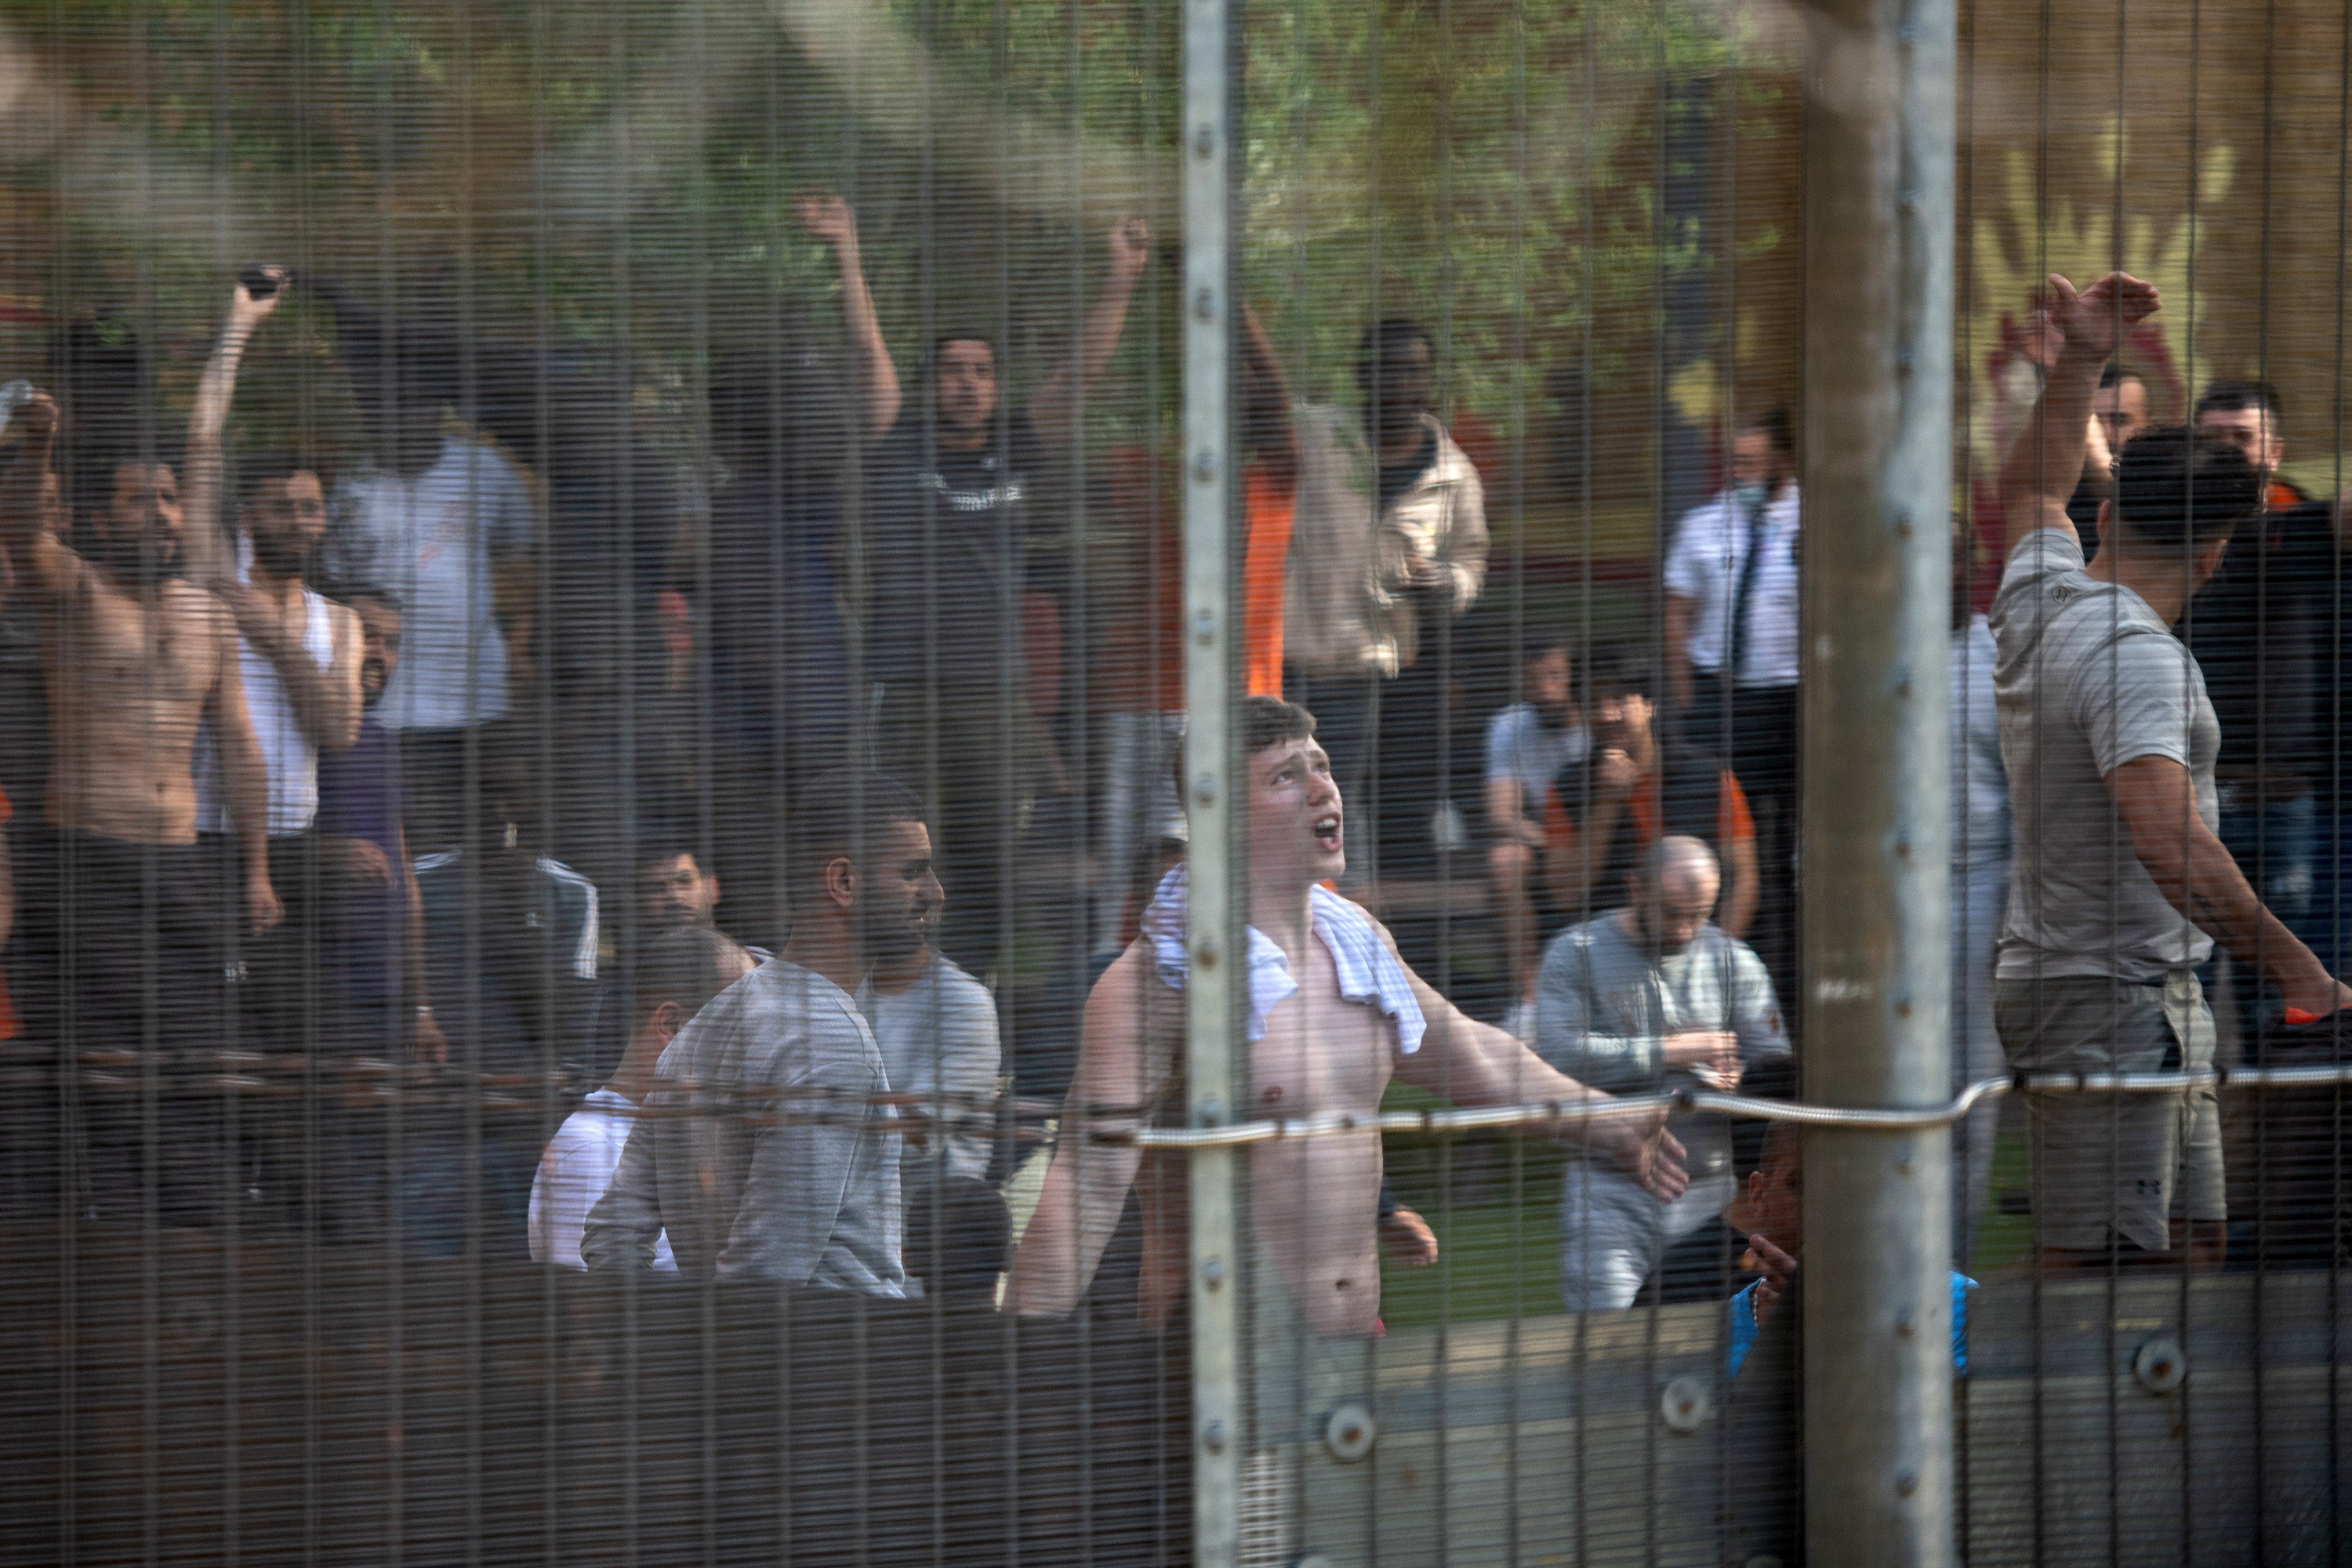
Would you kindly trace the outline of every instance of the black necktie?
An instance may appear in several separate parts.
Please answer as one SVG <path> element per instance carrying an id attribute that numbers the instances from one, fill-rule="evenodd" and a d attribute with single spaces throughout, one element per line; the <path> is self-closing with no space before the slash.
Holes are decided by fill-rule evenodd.
<path id="1" fill-rule="evenodd" d="M 1735 597 L 1730 628 L 1719 678 L 1729 686 L 1738 686 L 1749 615 L 1751 597 L 1767 533 L 1764 518 L 1767 502 L 1759 502 L 1750 509 L 1748 518 L 1748 536 Z"/>

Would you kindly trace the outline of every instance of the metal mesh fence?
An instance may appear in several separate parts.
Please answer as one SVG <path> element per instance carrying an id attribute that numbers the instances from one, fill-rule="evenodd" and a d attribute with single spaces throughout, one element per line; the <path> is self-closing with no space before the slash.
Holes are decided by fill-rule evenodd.
<path id="1" fill-rule="evenodd" d="M 1520 0 L 437 5 L 0 3 L 0 802 L 8 870 L 0 971 L 0 1561 L 32 1563 L 2316 1563 L 2345 1556 L 2345 1016 L 2343 301 L 2351 26 L 2341 5 L 1541 5 Z"/>

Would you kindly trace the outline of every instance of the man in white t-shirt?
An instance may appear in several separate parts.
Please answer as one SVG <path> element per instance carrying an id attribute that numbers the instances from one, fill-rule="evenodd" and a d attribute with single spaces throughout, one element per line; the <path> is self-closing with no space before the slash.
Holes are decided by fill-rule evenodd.
<path id="1" fill-rule="evenodd" d="M 543 1152 L 529 1197 L 529 1244 L 532 1261 L 584 1270 L 580 1244 L 588 1212 L 612 1182 L 637 1110 L 654 1086 L 657 1061 L 673 1038 L 709 999 L 752 967 L 745 951 L 708 927 L 689 926 L 668 930 L 647 943 L 632 975 L 634 1026 L 627 1049 L 614 1075 L 564 1121 Z M 652 1268 L 673 1274 L 677 1268 L 665 1233 L 656 1239 Z"/>
<path id="2" fill-rule="evenodd" d="M 536 531 L 533 499 L 515 468 L 481 440 L 447 433 L 444 402 L 410 391 L 392 411 L 386 466 L 363 471 L 343 489 L 335 555 L 339 576 L 387 587 L 404 605 L 404 657 L 375 710 L 379 721 L 400 735 L 413 844 L 421 851 L 446 847 L 457 831 L 467 733 L 508 713 L 514 647 L 526 642 L 521 583 Z"/>
<path id="3" fill-rule="evenodd" d="M 1795 997 L 1795 896 L 1801 513 L 1792 430 L 1787 415 L 1776 408 L 1748 420 L 1732 437 L 1730 487 L 1683 518 L 1665 562 L 1665 645 L 1672 692 L 1688 742 L 1720 760 L 1738 779 L 1757 816 L 1760 880 L 1758 924 L 1747 934 L 1769 964 L 1782 995 Z"/>
<path id="4" fill-rule="evenodd" d="M 1522 648 L 1520 689 L 1523 700 L 1497 711 L 1488 725 L 1486 746 L 1486 805 L 1491 841 L 1487 856 L 1510 962 L 1514 1003 L 1530 1011 L 1536 985 L 1536 959 L 1545 931 L 1533 893 L 1544 884 L 1538 874 L 1547 846 L 1545 817 L 1556 782 L 1590 752 L 1590 734 L 1572 694 L 1571 638 L 1562 631 L 1545 631 L 1531 636 Z M 1525 1026 L 1512 1031 L 1527 1038 Z"/>

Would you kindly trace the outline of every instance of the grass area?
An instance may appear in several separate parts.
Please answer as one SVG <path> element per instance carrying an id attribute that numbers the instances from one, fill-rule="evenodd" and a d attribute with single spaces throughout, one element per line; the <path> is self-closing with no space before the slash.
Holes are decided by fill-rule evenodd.
<path id="1" fill-rule="evenodd" d="M 1440 1262 L 1428 1269 L 1407 1269 L 1383 1258 L 1381 1316 L 1391 1329 L 1549 1315 L 1560 1311 L 1558 1270 L 1561 1153 L 1539 1140 L 1483 1135 L 1454 1140 L 1450 1156 L 1437 1140 L 1391 1139 L 1387 1149 L 1390 1181 L 1399 1201 L 1421 1212 L 1439 1238 Z M 1979 1279 L 2027 1261 L 2032 1249 L 2031 1216 L 2001 1214 L 1999 1194 L 2028 1187 L 2028 1150 L 2023 1137 L 2004 1130 L 1996 1145 L 1991 1202 L 1982 1222 L 1970 1272 Z M 1397 1086 L 1385 1102 L 1386 1109 L 1418 1110 L 1433 1101 L 1405 1086 Z"/>

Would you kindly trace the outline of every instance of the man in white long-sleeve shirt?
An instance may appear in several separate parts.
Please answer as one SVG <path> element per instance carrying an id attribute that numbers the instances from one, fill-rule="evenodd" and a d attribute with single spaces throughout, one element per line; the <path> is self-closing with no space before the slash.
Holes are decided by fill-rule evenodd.
<path id="1" fill-rule="evenodd" d="M 589 1214 L 581 1253 L 590 1270 L 647 1268 L 664 1230 L 686 1278 L 756 1278 L 895 1298 L 904 1295 L 898 1151 L 887 1110 L 875 1100 L 890 1087 L 880 1050 L 853 995 L 875 961 L 905 955 L 924 942 L 942 900 L 918 800 L 881 774 L 841 771 L 820 776 L 805 789 L 789 821 L 794 924 L 784 951 L 714 999 L 662 1054 L 646 1118 L 634 1128 L 611 1186 Z"/>
<path id="2" fill-rule="evenodd" d="M 1655 842 L 1629 882 L 1629 906 L 1564 931 L 1545 953 L 1538 978 L 1536 1048 L 1549 1065 L 1591 1089 L 1620 1094 L 1653 1093 L 1679 1083 L 1732 1089 L 1745 1062 L 1789 1047 L 1771 980 L 1756 953 L 1710 923 L 1722 879 L 1713 851 L 1698 838 L 1670 835 Z M 1678 1198 L 1663 1198 L 1615 1165 L 1574 1153 L 1566 1167 L 1561 1202 L 1563 1301 L 1571 1312 L 1629 1307 L 1666 1247 L 1702 1226 L 1733 1197 L 1727 1130 L 1718 1117 L 1684 1116 L 1669 1124 L 1685 1149 L 1690 1185 Z"/>

